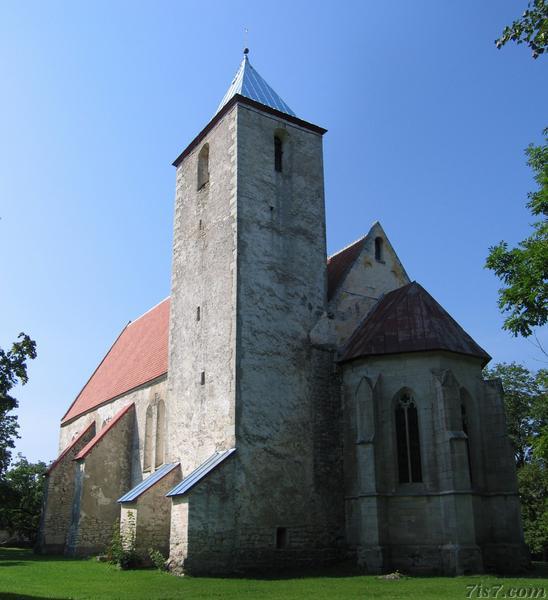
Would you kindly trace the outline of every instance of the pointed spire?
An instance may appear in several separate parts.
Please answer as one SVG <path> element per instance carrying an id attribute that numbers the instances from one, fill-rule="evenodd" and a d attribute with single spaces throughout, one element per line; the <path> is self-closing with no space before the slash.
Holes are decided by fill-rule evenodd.
<path id="1" fill-rule="evenodd" d="M 296 116 L 289 106 L 282 99 L 266 82 L 252 66 L 248 59 L 249 49 L 244 47 L 244 56 L 241 62 L 238 70 L 229 88 L 218 107 L 215 114 L 217 114 L 221 109 L 234 95 L 239 94 L 260 103 L 285 113 L 292 116 Z"/>

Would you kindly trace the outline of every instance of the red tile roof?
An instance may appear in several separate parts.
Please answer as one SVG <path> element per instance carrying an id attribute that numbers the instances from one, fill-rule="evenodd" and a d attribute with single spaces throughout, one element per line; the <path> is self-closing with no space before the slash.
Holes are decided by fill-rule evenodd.
<path id="1" fill-rule="evenodd" d="M 50 474 L 58 464 L 60 464 L 63 459 L 81 440 L 81 439 L 93 429 L 95 429 L 95 423 L 93 420 L 86 428 L 75 437 L 72 441 L 50 465 L 47 470 L 46 475 Z"/>
<path id="2" fill-rule="evenodd" d="M 377 304 L 352 335 L 342 354 L 341 362 L 365 356 L 436 350 L 445 350 L 481 358 L 484 366 L 491 358 L 464 330 L 418 282 L 413 282 L 386 294 Z"/>
<path id="3" fill-rule="evenodd" d="M 168 298 L 125 327 L 106 355 L 62 419 L 63 424 L 86 412 L 108 401 L 167 373 L 168 357 L 169 298 Z"/>
<path id="4" fill-rule="evenodd" d="M 85 458 L 91 451 L 103 438 L 130 410 L 134 409 L 134 403 L 130 403 L 130 404 L 121 409 L 101 430 L 101 431 L 94 436 L 81 450 L 73 460 L 79 460 Z"/>
<path id="5" fill-rule="evenodd" d="M 354 262 L 357 258 L 363 247 L 365 240 L 365 236 L 328 258 L 327 263 L 328 295 L 328 302 L 332 299 L 347 273 Z"/>

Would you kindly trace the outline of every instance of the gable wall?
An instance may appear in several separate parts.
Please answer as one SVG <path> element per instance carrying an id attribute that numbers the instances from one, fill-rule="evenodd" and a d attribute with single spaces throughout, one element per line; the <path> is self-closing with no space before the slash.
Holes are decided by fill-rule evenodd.
<path id="1" fill-rule="evenodd" d="M 335 295 L 329 303 L 329 310 L 333 316 L 336 341 L 339 348 L 343 345 L 382 295 L 397 288 L 409 283 L 409 279 L 380 225 L 376 223 L 366 237 L 362 251 L 342 281 Z M 380 237 L 384 240 L 382 261 L 376 261 L 375 256 L 375 237 Z"/>

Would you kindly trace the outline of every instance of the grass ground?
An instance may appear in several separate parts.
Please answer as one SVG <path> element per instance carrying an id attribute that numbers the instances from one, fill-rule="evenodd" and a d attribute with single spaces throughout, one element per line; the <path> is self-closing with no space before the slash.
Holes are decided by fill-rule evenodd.
<path id="1" fill-rule="evenodd" d="M 388 580 L 372 576 L 352 576 L 334 573 L 328 575 L 280 579 L 236 579 L 177 577 L 153 570 L 120 571 L 106 564 L 95 561 L 36 556 L 30 550 L 12 549 L 0 549 L 0 598 L 4 600 L 17 599 L 86 599 L 170 600 L 217 599 L 269 600 L 332 599 L 340 600 L 381 598 L 393 600 L 403 599 L 434 600 L 477 598 L 548 598 L 548 569 L 538 567 L 527 578 L 499 578 L 488 576 L 445 578 L 431 577 Z"/>

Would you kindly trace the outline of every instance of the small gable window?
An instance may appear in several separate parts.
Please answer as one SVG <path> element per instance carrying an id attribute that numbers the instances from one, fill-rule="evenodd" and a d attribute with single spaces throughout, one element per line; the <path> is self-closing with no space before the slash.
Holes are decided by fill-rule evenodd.
<path id="1" fill-rule="evenodd" d="M 277 134 L 274 138 L 274 161 L 275 171 L 282 172 L 283 168 L 283 143 L 281 138 Z"/>
<path id="2" fill-rule="evenodd" d="M 375 237 L 375 259 L 378 261 L 383 261 L 383 240 L 381 237 L 377 237 L 376 239 Z"/>
<path id="3" fill-rule="evenodd" d="M 409 393 L 403 393 L 398 402 L 395 411 L 397 446 L 398 472 L 400 483 L 413 483 L 422 481 L 422 476 L 419 432 L 417 407 L 413 398 Z"/>
<path id="4" fill-rule="evenodd" d="M 209 145 L 205 144 L 200 151 L 198 158 L 197 185 L 197 189 L 199 190 L 209 182 Z"/>

